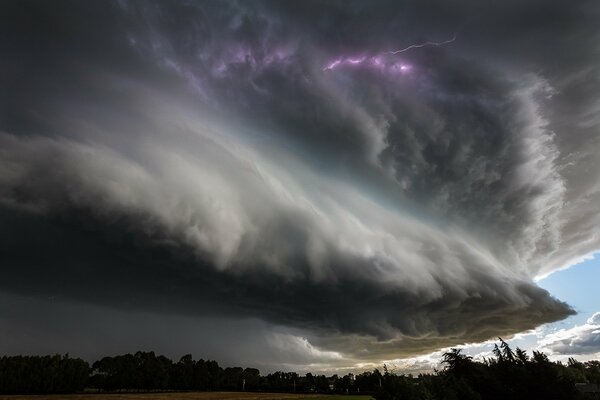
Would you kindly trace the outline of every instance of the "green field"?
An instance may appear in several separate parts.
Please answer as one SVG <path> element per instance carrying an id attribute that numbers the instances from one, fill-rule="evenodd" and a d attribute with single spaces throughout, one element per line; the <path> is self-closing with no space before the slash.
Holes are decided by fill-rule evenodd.
<path id="1" fill-rule="evenodd" d="M 81 394 L 59 395 L 18 395 L 4 396 L 0 395 L 0 400 L 16 400 L 20 399 L 49 400 L 59 400 L 63 399 L 68 400 L 285 400 L 289 399 L 322 400 L 372 400 L 371 396 L 365 395 L 358 396 L 352 395 L 330 395 L 308 394 L 270 393 L 228 392 L 185 392 L 183 393 L 130 393 L 100 394 Z"/>

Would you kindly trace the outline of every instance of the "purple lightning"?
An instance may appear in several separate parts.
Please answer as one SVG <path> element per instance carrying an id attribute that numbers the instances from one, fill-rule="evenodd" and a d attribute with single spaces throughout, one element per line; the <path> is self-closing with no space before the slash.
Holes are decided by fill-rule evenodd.
<path id="1" fill-rule="evenodd" d="M 405 48 L 392 51 L 383 52 L 371 57 L 364 56 L 358 57 L 341 57 L 330 62 L 323 68 L 323 71 L 332 70 L 345 65 L 360 65 L 364 64 L 377 69 L 381 69 L 390 70 L 394 72 L 402 72 L 402 73 L 410 71 L 412 67 L 407 64 L 395 62 L 386 62 L 382 56 L 387 55 L 394 55 L 418 48 L 430 46 L 442 46 L 453 42 L 457 39 L 455 34 L 451 39 L 441 42 L 436 42 L 428 41 L 423 43 L 413 44 Z"/>

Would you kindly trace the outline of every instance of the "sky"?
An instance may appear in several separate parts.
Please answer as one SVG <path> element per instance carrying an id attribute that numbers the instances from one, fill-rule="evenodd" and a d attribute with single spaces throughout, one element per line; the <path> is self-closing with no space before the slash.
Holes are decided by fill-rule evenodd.
<path id="1" fill-rule="evenodd" d="M 577 313 L 557 322 L 544 324 L 534 329 L 503 338 L 514 350 L 518 347 L 531 354 L 532 351 L 541 351 L 548 355 L 551 360 L 565 363 L 572 357 L 580 361 L 596 360 L 600 359 L 600 296 L 594 294 L 600 277 L 600 258 L 597 254 L 590 256 L 568 269 L 558 271 L 549 276 L 539 280 L 538 284 L 554 296 L 567 302 Z M 429 354 L 401 359 L 384 360 L 386 364 L 392 369 L 399 372 L 416 374 L 444 368 L 440 362 L 443 352 L 449 349 L 441 349 Z M 485 358 L 494 357 L 492 352 L 495 344 L 499 342 L 496 338 L 480 343 L 469 343 L 456 346 L 476 360 L 481 361 Z"/>
<path id="2" fill-rule="evenodd" d="M 104 355 L 151 349 L 176 359 L 185 354 L 263 370 L 330 371 L 358 370 L 388 363 L 406 371 L 431 368 L 445 348 L 460 346 L 474 356 L 485 356 L 498 336 L 528 350 L 541 349 L 556 359 L 575 355 L 582 360 L 600 353 L 600 299 L 594 286 L 599 274 L 600 221 L 600 7 L 596 1 L 320 1 L 59 1 L 48 2 L 7 0 L 0 3 L 0 157 L 0 354 L 68 353 L 91 361 Z"/>

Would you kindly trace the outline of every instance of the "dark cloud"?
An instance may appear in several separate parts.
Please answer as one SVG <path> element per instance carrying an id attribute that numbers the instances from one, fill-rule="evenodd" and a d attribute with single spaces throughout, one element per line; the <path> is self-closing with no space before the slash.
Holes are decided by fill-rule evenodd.
<path id="1" fill-rule="evenodd" d="M 175 360 L 185 354 L 193 354 L 194 358 L 215 359 L 223 366 L 250 366 L 260 368 L 262 373 L 281 369 L 310 370 L 309 364 L 326 371 L 331 365 L 343 365 L 344 360 L 337 353 L 320 351 L 313 347 L 302 337 L 287 329 L 273 326 L 259 320 L 248 318 L 185 317 L 144 312 L 134 312 L 70 301 L 65 301 L 55 297 L 31 297 L 3 294 L 0 298 L 0 333 L 3 339 L 3 352 L 10 354 L 46 354 L 49 350 L 48 343 L 52 343 L 52 351 L 72 354 L 76 348 L 76 355 L 92 362 L 108 354 L 122 354 L 139 349 L 161 352 Z"/>
<path id="2" fill-rule="evenodd" d="M 139 318 L 145 312 L 171 316 L 175 325 L 253 318 L 260 327 L 255 331 L 281 353 L 286 345 L 303 349 L 289 356 L 291 365 L 321 361 L 331 367 L 419 354 L 447 346 L 513 334 L 572 314 L 571 308 L 536 286 L 532 279 L 560 268 L 598 248 L 600 178 L 593 167 L 598 159 L 599 94 L 596 16 L 599 8 L 587 1 L 568 5 L 512 2 L 486 7 L 468 2 L 427 2 L 402 5 L 395 2 L 321 2 L 315 15 L 315 3 L 247 2 L 206 3 L 178 2 L 52 3 L 6 2 L 3 25 L 1 90 L 12 95 L 0 100 L 0 222 L 2 260 L 0 290 L 15 298 L 60 299 L 67 314 L 79 315 L 84 306 L 115 309 Z M 393 55 L 384 53 L 416 43 L 446 40 L 456 35 L 455 42 Z M 277 338 L 267 333 L 279 329 Z"/>

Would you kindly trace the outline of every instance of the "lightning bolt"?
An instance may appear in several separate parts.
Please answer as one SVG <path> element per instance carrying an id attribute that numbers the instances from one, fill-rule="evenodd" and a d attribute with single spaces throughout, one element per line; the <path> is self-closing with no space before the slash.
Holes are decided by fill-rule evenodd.
<path id="1" fill-rule="evenodd" d="M 451 39 L 441 42 L 436 42 L 428 41 L 423 43 L 417 44 L 413 44 L 405 48 L 393 51 L 389 51 L 384 54 L 393 54 L 393 55 L 401 53 L 408 51 L 412 49 L 425 47 L 430 46 L 441 46 L 454 42 L 456 39 L 456 33 Z"/>
<path id="2" fill-rule="evenodd" d="M 431 46 L 439 47 L 449 44 L 455 41 L 457 37 L 455 33 L 451 39 L 440 42 L 427 41 L 422 43 L 412 44 L 410 46 L 397 50 L 383 52 L 371 57 L 342 57 L 332 61 L 323 67 L 322 71 L 327 71 L 335 69 L 344 65 L 359 65 L 364 63 L 379 68 L 385 68 L 384 63 L 379 56 L 389 54 L 394 55 L 409 51 L 409 50 Z M 408 71 L 411 67 L 408 65 L 400 65 L 395 67 L 401 71 Z"/>

